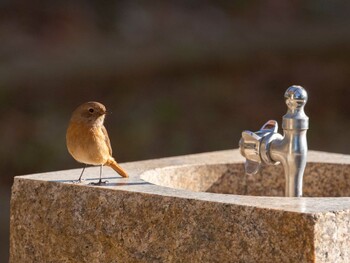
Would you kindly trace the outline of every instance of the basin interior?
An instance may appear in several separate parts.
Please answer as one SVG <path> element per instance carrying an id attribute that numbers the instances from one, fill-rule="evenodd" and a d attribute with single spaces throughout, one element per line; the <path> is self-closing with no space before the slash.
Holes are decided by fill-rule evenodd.
<path id="1" fill-rule="evenodd" d="M 192 191 L 228 194 L 260 196 L 284 196 L 285 178 L 282 165 L 263 167 L 260 172 L 255 175 L 246 175 L 244 169 L 244 163 L 222 163 L 218 164 L 207 164 L 176 166 L 161 168 L 148 171 L 142 174 L 141 179 L 157 185 L 179 189 L 184 189 Z M 308 197 L 350 197 L 350 164 L 308 162 L 304 173 L 303 188 L 303 196 Z"/>

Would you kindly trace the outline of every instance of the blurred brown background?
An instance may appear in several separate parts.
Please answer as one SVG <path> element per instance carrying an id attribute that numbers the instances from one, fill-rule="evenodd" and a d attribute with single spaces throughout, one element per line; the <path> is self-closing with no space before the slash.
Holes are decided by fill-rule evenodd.
<path id="1" fill-rule="evenodd" d="M 36 1 L 0 1 L 0 141 L 0 221 L 0 262 L 7 262 L 10 188 L 15 175 L 82 167 L 68 155 L 65 145 L 65 130 L 72 110 L 82 102 L 94 100 L 104 103 L 112 113 L 106 121 L 117 161 L 121 162 L 226 149 L 237 147 L 241 132 L 245 129 L 257 130 L 269 119 L 280 120 L 287 110 L 282 97 L 288 86 L 295 83 L 304 86 L 310 94 L 306 112 L 310 118 L 309 149 L 345 153 L 350 154 L 350 141 L 347 134 L 350 129 L 350 2 L 345 0 L 327 1 L 285 1 L 281 0 L 255 1 L 146 1 Z"/>

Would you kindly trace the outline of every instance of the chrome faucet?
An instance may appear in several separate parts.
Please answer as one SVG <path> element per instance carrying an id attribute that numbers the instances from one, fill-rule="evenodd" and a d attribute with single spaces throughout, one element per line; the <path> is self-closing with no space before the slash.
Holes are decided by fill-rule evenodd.
<path id="1" fill-rule="evenodd" d="M 303 176 L 306 164 L 307 154 L 307 144 L 306 133 L 309 126 L 309 119 L 303 110 L 308 98 L 307 92 L 300 86 L 292 86 L 287 89 L 284 95 L 288 109 L 287 113 L 283 116 L 282 127 L 284 131 L 284 135 L 278 134 L 278 122 L 271 120 L 264 124 L 260 130 L 256 132 L 246 131 L 242 131 L 242 137 L 239 143 L 241 154 L 246 158 L 245 169 L 246 173 L 251 175 L 257 173 L 263 164 L 270 165 L 275 165 L 282 163 L 284 169 L 286 181 L 285 197 L 302 197 Z"/>

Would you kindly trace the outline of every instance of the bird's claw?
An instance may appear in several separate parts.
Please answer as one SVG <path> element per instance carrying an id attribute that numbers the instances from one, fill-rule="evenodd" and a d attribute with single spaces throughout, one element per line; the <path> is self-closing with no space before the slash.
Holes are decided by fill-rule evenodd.
<path id="1" fill-rule="evenodd" d="M 86 180 L 75 180 L 71 182 L 74 184 L 79 184 L 83 182 L 84 181 Z"/>
<path id="2" fill-rule="evenodd" d="M 106 185 L 108 182 L 108 180 L 104 181 L 100 180 L 100 181 L 96 183 L 92 182 L 91 181 L 90 185 L 100 185 L 98 186 L 102 185 Z"/>

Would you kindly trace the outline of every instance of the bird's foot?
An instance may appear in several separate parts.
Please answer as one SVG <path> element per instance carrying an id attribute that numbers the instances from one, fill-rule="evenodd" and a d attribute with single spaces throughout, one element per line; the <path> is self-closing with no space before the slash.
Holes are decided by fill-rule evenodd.
<path id="1" fill-rule="evenodd" d="M 102 186 L 100 185 L 105 185 L 109 182 L 107 180 L 105 181 L 99 180 L 97 183 L 91 182 L 90 185 L 95 185 Z"/>
<path id="2" fill-rule="evenodd" d="M 79 184 L 83 182 L 84 181 L 86 180 L 83 179 L 81 180 L 75 180 L 71 182 L 74 184 Z"/>

